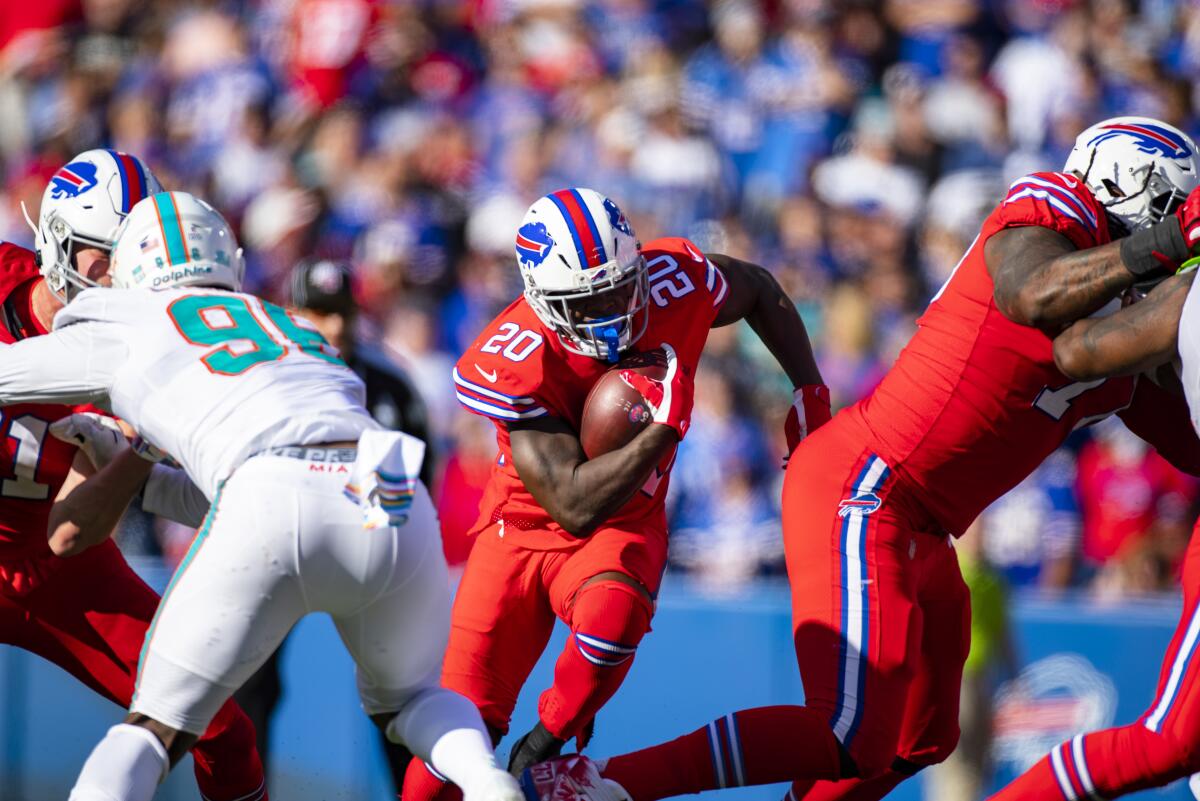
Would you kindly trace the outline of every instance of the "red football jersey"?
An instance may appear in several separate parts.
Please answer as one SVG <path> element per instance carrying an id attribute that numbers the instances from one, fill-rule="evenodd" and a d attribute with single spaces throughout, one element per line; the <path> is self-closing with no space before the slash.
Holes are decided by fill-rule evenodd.
<path id="1" fill-rule="evenodd" d="M 35 583 L 37 570 L 27 563 L 28 557 L 51 556 L 47 542 L 48 516 L 54 500 L 69 471 L 77 449 L 47 433 L 49 424 L 76 411 L 95 411 L 90 405 L 77 407 L 30 403 L 0 408 L 0 592 L 26 592 Z M 47 333 L 36 321 L 30 307 L 31 292 L 38 274 L 33 252 L 9 243 L 0 243 L 0 343 L 9 344 L 20 339 Z"/>
<path id="2" fill-rule="evenodd" d="M 595 382 L 611 367 L 607 362 L 570 352 L 551 329 L 544 326 L 522 295 L 491 322 L 459 360 L 453 373 L 458 399 L 468 410 L 494 419 L 500 453 L 483 496 L 474 533 L 502 519 L 506 537 L 520 536 L 520 545 L 536 549 L 553 549 L 578 540 L 564 531 L 525 489 L 512 462 L 507 422 L 553 415 L 579 431 L 585 399 Z M 721 272 L 684 238 L 666 238 L 652 241 L 641 250 L 648 264 L 650 293 L 648 326 L 635 347 L 650 351 L 664 341 L 674 346 L 681 364 L 695 370 L 712 324 L 729 288 Z M 609 526 L 666 533 L 664 502 L 673 453 L 652 474 L 639 492 L 605 524 Z"/>
<path id="3" fill-rule="evenodd" d="M 985 507 L 1019 482 L 1061 444 L 1071 431 L 1129 406 L 1137 383 L 1132 377 L 1074 383 L 1055 367 L 1051 339 L 1039 330 L 1009 321 L 995 306 L 993 282 L 984 261 L 984 246 L 990 236 L 1007 227 L 1037 225 L 1057 231 L 1082 250 L 1112 241 L 1103 207 L 1078 179 L 1061 173 L 1037 173 L 1014 182 L 1005 200 L 990 215 L 953 274 L 918 321 L 918 330 L 874 393 L 846 411 L 868 430 L 869 445 L 915 488 L 924 505 L 949 532 L 959 536 Z"/>

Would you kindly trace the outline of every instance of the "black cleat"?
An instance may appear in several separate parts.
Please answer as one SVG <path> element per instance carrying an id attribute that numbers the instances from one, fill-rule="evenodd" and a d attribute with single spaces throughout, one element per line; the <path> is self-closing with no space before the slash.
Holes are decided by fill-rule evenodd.
<path id="1" fill-rule="evenodd" d="M 520 739 L 512 750 L 508 767 L 508 771 L 515 776 L 520 777 L 526 769 L 535 764 L 559 756 L 566 741 L 551 734 L 540 720 L 535 727 Z"/>

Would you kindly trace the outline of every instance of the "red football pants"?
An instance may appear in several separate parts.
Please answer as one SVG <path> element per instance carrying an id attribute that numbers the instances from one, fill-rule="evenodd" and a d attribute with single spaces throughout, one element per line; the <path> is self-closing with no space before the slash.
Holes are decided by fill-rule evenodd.
<path id="1" fill-rule="evenodd" d="M 808 708 L 821 712 L 865 779 L 888 772 L 895 761 L 906 773 L 943 760 L 957 745 L 960 683 L 970 637 L 969 593 L 961 577 L 951 541 L 881 458 L 862 448 L 851 427 L 835 421 L 819 430 L 792 458 L 784 485 L 783 520 L 787 564 L 792 592 L 795 645 Z"/>
<path id="2" fill-rule="evenodd" d="M 811 435 L 791 457 L 784 488 L 783 518 L 786 555 L 793 600 L 794 641 L 807 705 L 765 707 L 732 713 L 678 739 L 608 760 L 602 775 L 620 783 L 635 801 L 646 801 L 716 788 L 795 781 L 788 799 L 867 801 L 882 798 L 906 777 L 949 756 L 957 743 L 960 682 L 969 644 L 970 599 L 949 540 L 904 489 L 884 461 L 861 448 L 862 435 L 835 420 Z M 839 746 L 854 764 L 846 764 Z"/>
<path id="3" fill-rule="evenodd" d="M 539 698 L 539 717 L 548 731 L 561 739 L 574 738 L 618 688 L 632 665 L 637 646 L 648 629 L 652 610 L 650 597 L 657 593 L 665 560 L 665 536 L 604 528 L 564 550 L 531 550 L 503 537 L 498 524 L 481 531 L 471 552 L 456 595 L 441 683 L 473 701 L 495 736 L 506 734 L 519 691 L 548 643 L 556 616 L 568 625 L 572 633 L 556 664 L 554 682 Z M 423 762 L 415 760 L 409 764 L 402 796 L 408 801 L 423 801 L 439 796 L 442 784 Z M 619 573 L 639 586 L 606 579 L 592 580 L 604 573 Z"/>
<path id="4" fill-rule="evenodd" d="M 1139 790 L 1160 786 L 1200 771 L 1200 659 L 1196 659 L 1200 630 L 1200 520 L 1190 542 L 1183 569 L 1184 609 L 1161 668 L 1154 700 L 1147 712 L 1134 724 L 1081 735 L 1054 747 L 1048 755 L 993 797 L 991 801 L 1054 801 L 1103 798 L 1110 799 Z"/>
<path id="5" fill-rule="evenodd" d="M 35 590 L 17 598 L 0 595 L 0 642 L 27 650 L 63 668 L 94 691 L 126 709 L 131 702 L 140 650 L 160 597 L 134 573 L 111 539 L 75 557 L 63 559 Z M 195 774 L 201 794 L 212 801 L 258 801 L 267 795 L 252 723 L 231 700 L 223 706 L 193 750 Z"/>
<path id="6" fill-rule="evenodd" d="M 603 528 L 570 550 L 543 551 L 527 549 L 500 536 L 498 524 L 482 531 L 471 553 L 454 602 L 449 640 L 443 670 L 443 685 L 466 696 L 478 705 L 485 723 L 504 734 L 520 690 L 549 640 L 556 616 L 574 632 L 560 660 L 599 653 L 589 649 L 588 642 L 609 641 L 620 650 L 611 652 L 613 665 L 595 665 L 596 671 L 609 681 L 602 681 L 601 698 L 565 698 L 557 670 L 555 684 L 542 695 L 538 707 L 548 731 L 565 739 L 573 737 L 617 687 L 632 663 L 632 655 L 642 634 L 632 633 L 623 642 L 611 632 L 576 631 L 584 621 L 576 620 L 576 603 L 585 584 L 600 573 L 615 572 L 632 578 L 646 594 L 629 585 L 630 596 L 643 597 L 656 595 L 665 561 L 665 549 L 643 533 Z M 589 620 L 586 626 L 637 630 L 636 622 Z M 579 632 L 590 638 L 577 643 Z M 648 611 L 650 603 L 646 598 L 642 610 Z"/>

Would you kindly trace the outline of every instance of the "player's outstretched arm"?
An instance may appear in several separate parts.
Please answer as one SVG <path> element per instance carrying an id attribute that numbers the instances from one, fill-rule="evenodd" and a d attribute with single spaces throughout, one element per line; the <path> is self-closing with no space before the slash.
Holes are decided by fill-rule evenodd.
<path id="1" fill-rule="evenodd" d="M 1156 368 L 1176 357 L 1179 321 L 1195 272 L 1167 278 L 1142 300 L 1105 317 L 1079 320 L 1054 339 L 1054 358 L 1059 369 L 1070 378 L 1081 381 L 1093 380 L 1112 376 L 1137 374 Z"/>
<path id="2" fill-rule="evenodd" d="M 0 347 L 0 407 L 28 402 L 39 402 L 73 404 L 103 402 L 114 373 L 125 361 L 126 350 L 123 343 L 109 336 L 100 341 L 101 332 L 108 334 L 109 330 L 96 324 L 80 324 L 66 327 L 42 336 L 33 337 Z"/>
<path id="3" fill-rule="evenodd" d="M 519 477 L 538 503 L 566 531 L 577 537 L 586 537 L 624 505 L 645 482 L 651 472 L 670 452 L 680 439 L 676 429 L 667 425 L 649 425 L 624 446 L 588 460 L 575 431 L 563 421 L 553 417 L 541 417 L 528 421 L 508 423 L 513 461 Z"/>
<path id="4" fill-rule="evenodd" d="M 986 243 L 984 253 L 987 266 L 994 283 L 994 295 L 998 309 L 1013 322 L 1038 328 L 1053 336 L 1065 326 L 1101 308 L 1138 279 L 1123 263 L 1120 241 L 1079 251 L 1068 238 L 1048 228 L 1036 226 L 1024 226 L 1005 229 L 993 235 Z"/>
<path id="5" fill-rule="evenodd" d="M 71 471 L 52 507 L 48 522 L 48 536 L 50 548 L 56 555 L 64 557 L 76 555 L 102 542 L 110 536 L 131 500 L 148 476 L 152 464 L 127 448 L 97 473 L 80 450 L 77 455 Z"/>
<path id="6" fill-rule="evenodd" d="M 1012 321 L 1041 329 L 1053 337 L 1065 326 L 1096 311 L 1136 282 L 1161 279 L 1174 273 L 1191 254 L 1192 247 L 1200 238 L 1200 189 L 1194 189 L 1179 208 L 1163 220 L 1116 241 L 1101 246 L 1080 250 L 1065 236 L 1047 227 L 1028 225 L 1004 229 L 991 236 L 985 244 L 985 262 L 995 285 L 994 296 L 999 310 Z"/>
<path id="7" fill-rule="evenodd" d="M 707 258 L 719 268 L 727 281 L 729 288 L 725 300 L 712 325 L 717 328 L 745 319 L 773 355 L 796 387 L 823 384 L 805 326 L 794 304 L 770 272 L 760 266 L 721 254 L 706 254 Z"/>

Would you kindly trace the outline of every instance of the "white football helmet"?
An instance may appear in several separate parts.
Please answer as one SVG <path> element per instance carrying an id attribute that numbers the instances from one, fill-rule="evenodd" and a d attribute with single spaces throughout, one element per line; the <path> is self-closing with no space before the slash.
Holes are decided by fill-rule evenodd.
<path id="1" fill-rule="evenodd" d="M 26 220 L 33 229 L 39 267 L 49 289 L 65 304 L 77 291 L 96 284 L 77 272 L 73 259 L 74 250 L 80 246 L 111 250 L 117 229 L 135 204 L 150 195 L 163 191 L 159 181 L 139 158 L 113 150 L 97 149 L 83 152 L 59 169 L 50 180 L 42 197 L 38 225 L 34 225 L 26 210 Z"/>
<path id="2" fill-rule="evenodd" d="M 1077 173 L 1112 217 L 1119 221 L 1129 232 L 1157 223 L 1175 210 L 1200 180 L 1196 146 L 1192 139 L 1175 127 L 1151 118 L 1127 116 L 1105 120 L 1084 130 L 1078 137 L 1063 170 Z"/>
<path id="3" fill-rule="evenodd" d="M 524 296 L 543 323 L 556 332 L 567 349 L 591 357 L 616 363 L 620 353 L 632 347 L 644 333 L 648 319 L 648 280 L 646 264 L 628 220 L 613 201 L 588 188 L 572 188 L 557 191 L 536 201 L 526 213 L 516 237 L 515 250 L 525 289 Z"/>
<path id="4" fill-rule="evenodd" d="M 136 203 L 117 234 L 109 271 L 113 287 L 122 289 L 147 288 L 158 290 L 184 286 L 201 286 L 240 290 L 244 271 L 243 254 L 227 222 L 212 206 L 186 192 L 161 192 Z"/>

